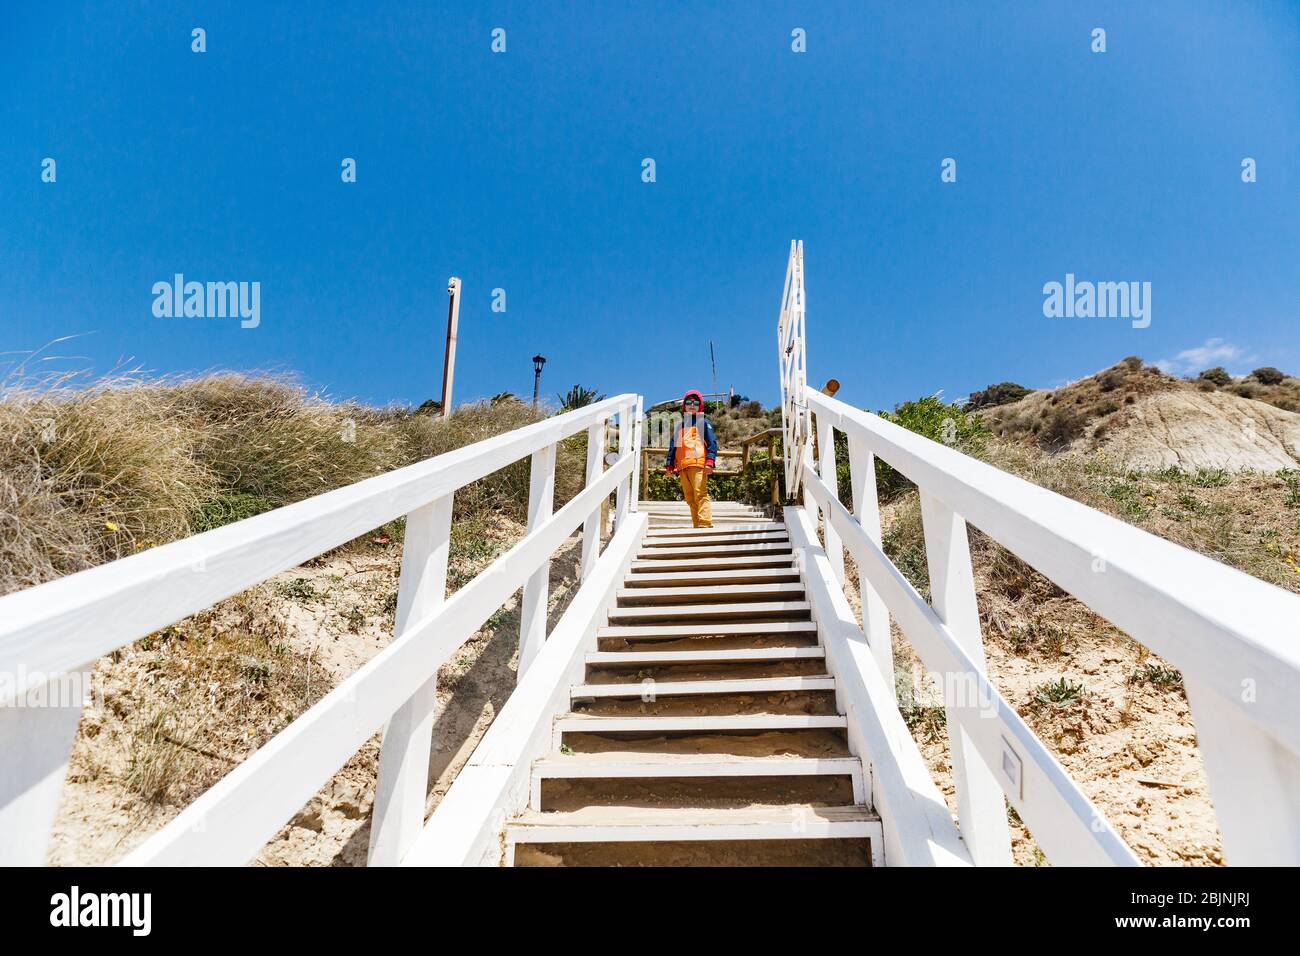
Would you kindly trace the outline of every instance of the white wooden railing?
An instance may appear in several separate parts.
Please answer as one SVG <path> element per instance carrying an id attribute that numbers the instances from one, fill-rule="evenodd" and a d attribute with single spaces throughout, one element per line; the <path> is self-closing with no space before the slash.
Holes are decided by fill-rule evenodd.
<path id="1" fill-rule="evenodd" d="M 520 675 L 525 675 L 546 640 L 550 557 L 579 524 L 583 526 L 581 575 L 589 579 L 600 565 L 600 505 L 615 493 L 615 529 L 644 526 L 634 521 L 641 399 L 624 394 L 281 509 L 0 598 L 0 725 L 0 864 L 42 864 L 81 710 L 80 696 L 68 706 L 24 706 L 77 683 L 99 657 L 405 514 L 407 521 L 393 642 L 195 801 L 172 822 L 127 858 L 129 864 L 210 865 L 248 862 L 377 730 L 384 728 L 369 858 L 371 864 L 398 864 L 423 827 L 437 669 L 522 585 Z M 528 530 L 524 538 L 448 599 L 445 595 L 453 495 L 460 488 L 527 456 L 532 456 Z M 585 490 L 553 514 L 556 443 L 585 429 L 588 437 Z M 618 455 L 605 471 L 606 433 L 613 418 L 619 430 Z"/>
<path id="2" fill-rule="evenodd" d="M 1182 672 L 1229 864 L 1300 864 L 1300 597 L 1051 492 L 814 390 L 782 359 L 782 408 L 815 418 L 818 454 L 814 465 L 810 441 L 798 442 L 799 428 L 788 422 L 787 473 L 802 477 L 803 496 L 821 513 L 827 572 L 843 584 L 845 546 L 858 565 L 862 596 L 861 637 L 871 651 L 854 659 L 878 670 L 870 685 L 894 688 L 890 614 L 943 688 L 961 835 L 975 864 L 1010 862 L 1004 797 L 1016 810 L 1051 863 L 1132 865 L 1137 859 L 987 677 L 967 531 L 969 522 Z M 933 602 L 927 603 L 883 552 L 875 472 L 877 455 L 918 485 Z M 847 436 L 852 511 L 838 500 L 834 432 Z M 791 329 L 784 297 L 780 340 L 788 353 L 803 353 L 803 323 Z M 801 246 L 792 250 L 790 269 L 802 283 Z M 804 544 L 816 553 L 823 548 L 815 539 Z"/>

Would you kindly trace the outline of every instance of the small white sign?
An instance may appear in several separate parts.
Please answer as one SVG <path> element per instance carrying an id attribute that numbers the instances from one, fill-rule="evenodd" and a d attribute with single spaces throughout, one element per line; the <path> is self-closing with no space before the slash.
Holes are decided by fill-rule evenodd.
<path id="1" fill-rule="evenodd" d="M 1001 770 L 1008 783 L 1008 792 L 1016 794 L 1019 799 L 1023 799 L 1023 760 L 1005 737 L 1001 737 L 1002 747 Z"/>

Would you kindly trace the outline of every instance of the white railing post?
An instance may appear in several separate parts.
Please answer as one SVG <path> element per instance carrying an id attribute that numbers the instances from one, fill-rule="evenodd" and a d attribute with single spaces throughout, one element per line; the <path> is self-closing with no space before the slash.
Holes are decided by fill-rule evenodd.
<path id="1" fill-rule="evenodd" d="M 521 610 L 520 638 L 517 679 L 522 677 L 539 652 L 545 640 L 548 620 L 550 561 L 549 555 L 529 578 L 524 588 Z M 528 528 L 531 532 L 547 521 L 553 513 L 555 481 L 556 445 L 551 444 L 533 454 L 531 459 L 528 516 Z"/>
<path id="2" fill-rule="evenodd" d="M 630 404 L 620 409 L 618 415 L 618 452 L 620 459 L 630 453 L 632 438 L 632 428 L 631 417 L 634 406 Z M 636 488 L 628 488 L 632 479 L 630 474 L 628 480 L 618 482 L 616 494 L 615 517 L 615 533 L 624 526 L 626 517 L 629 511 L 629 503 L 630 491 L 634 492 Z"/>
<path id="3" fill-rule="evenodd" d="M 978 699 L 971 700 L 974 683 L 963 674 L 942 675 L 953 778 L 961 834 L 976 865 L 1008 865 L 1012 863 L 1005 797 L 997 778 L 981 758 L 964 725 L 964 720 L 980 720 Z M 985 659 L 966 524 L 961 516 L 922 489 L 920 494 L 933 609 L 980 670 L 985 673 Z M 955 694 L 966 699 L 953 700 Z"/>
<path id="4" fill-rule="evenodd" d="M 17 700 L 0 702 L 0 754 L 4 755 L 5 767 L 0 776 L 0 866 L 44 866 L 46 854 L 91 673 L 89 668 L 57 678 Z"/>
<path id="5" fill-rule="evenodd" d="M 834 440 L 834 429 L 825 415 L 818 414 L 816 423 L 819 465 L 819 474 L 829 490 L 831 496 L 838 499 L 838 481 Z M 840 536 L 833 526 L 829 511 L 822 510 L 822 519 L 825 550 L 838 583 L 843 587 L 845 580 L 844 550 Z"/>
<path id="6" fill-rule="evenodd" d="M 1221 835 L 1225 863 L 1237 866 L 1296 866 L 1300 861 L 1300 757 L 1255 725 L 1230 702 L 1205 685 L 1184 675 L 1184 687 L 1191 709 L 1198 747 L 1203 759 Z M 1242 687 L 1243 703 L 1255 692 L 1255 687 Z"/>
<path id="7" fill-rule="evenodd" d="M 601 526 L 602 507 L 598 505 L 584 523 L 581 559 L 581 580 L 585 581 L 593 570 L 600 551 L 601 536 L 604 530 Z M 589 427 L 587 433 L 587 455 L 584 487 L 589 487 L 598 479 L 603 470 L 606 439 L 606 421 L 602 421 Z"/>
<path id="8" fill-rule="evenodd" d="M 638 395 L 633 422 L 633 453 L 635 457 L 634 469 L 630 483 L 631 493 L 630 509 L 634 512 L 639 510 L 639 497 L 641 484 L 643 413 L 643 398 Z"/>
<path id="9" fill-rule="evenodd" d="M 397 709 L 386 724 L 382 740 L 368 854 L 368 866 L 396 866 L 422 829 L 428 789 L 428 775 L 436 700 L 437 678 L 435 673 L 412 696 Z M 406 523 L 393 640 L 399 638 L 410 625 L 435 611 L 446 599 L 447 568 L 454 495 L 450 493 L 408 514 Z"/>
<path id="10" fill-rule="evenodd" d="M 847 435 L 853 510 L 856 519 L 876 547 L 882 547 L 881 522 L 875 468 L 875 457 L 866 444 L 851 433 Z M 883 599 L 874 589 L 859 566 L 858 572 L 862 627 L 873 656 L 888 687 L 896 693 L 889 611 Z"/>

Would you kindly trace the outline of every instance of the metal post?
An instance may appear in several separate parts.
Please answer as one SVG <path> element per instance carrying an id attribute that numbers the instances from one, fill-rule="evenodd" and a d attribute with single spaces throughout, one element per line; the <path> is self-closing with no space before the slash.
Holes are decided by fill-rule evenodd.
<path id="1" fill-rule="evenodd" d="M 450 416 L 452 405 L 452 392 L 454 373 L 455 352 L 461 287 L 461 280 L 457 277 L 451 277 L 448 281 L 449 306 L 441 402 L 442 414 L 444 418 Z"/>

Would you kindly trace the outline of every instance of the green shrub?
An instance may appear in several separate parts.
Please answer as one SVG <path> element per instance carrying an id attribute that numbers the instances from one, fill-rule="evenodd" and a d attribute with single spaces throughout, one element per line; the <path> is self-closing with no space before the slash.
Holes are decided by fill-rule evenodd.
<path id="1" fill-rule="evenodd" d="M 1031 393 L 1032 390 L 1013 382 L 1003 382 L 996 384 L 991 384 L 985 389 L 974 392 L 970 395 L 964 407 L 965 412 L 1012 403 Z"/>
<path id="2" fill-rule="evenodd" d="M 978 457 L 985 451 L 988 433 L 977 416 L 969 415 L 960 407 L 942 402 L 937 396 L 928 396 L 917 400 L 900 403 L 892 412 L 880 411 L 881 417 L 930 439 L 970 455 Z M 888 502 L 915 485 L 888 464 L 877 458 L 877 484 L 881 502 Z M 846 488 L 847 482 L 841 481 L 841 489 Z"/>

